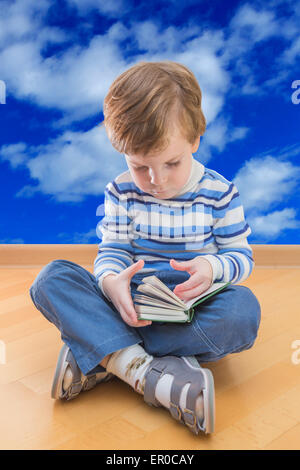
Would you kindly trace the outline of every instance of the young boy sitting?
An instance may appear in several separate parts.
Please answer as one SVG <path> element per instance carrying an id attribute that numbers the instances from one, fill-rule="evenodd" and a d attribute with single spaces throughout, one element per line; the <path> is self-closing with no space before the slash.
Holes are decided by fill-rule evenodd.
<path id="1" fill-rule="evenodd" d="M 102 382 L 117 376 L 142 395 L 148 404 L 167 408 L 175 419 L 186 425 L 197 435 L 200 430 L 210 434 L 214 429 L 214 383 L 212 373 L 199 365 L 252 347 L 256 337 L 260 320 L 260 304 L 250 289 L 236 284 L 245 280 L 251 274 L 254 264 L 247 236 L 252 232 L 244 218 L 244 212 L 236 186 L 215 171 L 209 169 L 193 158 L 207 126 L 201 108 L 201 90 L 194 75 L 186 66 L 170 61 L 158 62 L 140 62 L 119 76 L 112 84 L 104 102 L 104 124 L 109 138 L 115 149 L 124 154 L 129 169 L 107 184 L 105 191 L 105 215 L 97 229 L 101 232 L 102 238 L 94 266 L 94 275 L 72 261 L 56 260 L 43 267 L 29 291 L 36 307 L 59 328 L 64 345 L 59 356 L 51 393 L 53 398 L 70 399 Z M 142 278 L 154 274 L 186 302 L 207 290 L 213 282 L 232 282 L 225 290 L 196 307 L 193 321 L 189 324 L 154 322 L 138 320 L 132 298 Z"/>

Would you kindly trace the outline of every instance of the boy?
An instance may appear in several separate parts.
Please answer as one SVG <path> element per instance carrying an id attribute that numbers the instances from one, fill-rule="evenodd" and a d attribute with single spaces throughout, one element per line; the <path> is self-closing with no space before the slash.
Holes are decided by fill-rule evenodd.
<path id="1" fill-rule="evenodd" d="M 175 419 L 186 425 L 197 435 L 200 430 L 210 434 L 214 429 L 214 382 L 210 370 L 200 366 L 199 362 L 215 361 L 229 354 L 250 348 L 255 341 L 260 320 L 260 305 L 248 287 L 233 285 L 246 279 L 252 271 L 254 263 L 247 237 L 251 231 L 245 219 L 237 187 L 214 171 L 207 169 L 191 155 L 197 151 L 206 123 L 201 108 L 201 90 L 192 72 L 183 65 L 169 61 L 151 63 L 141 62 L 127 70 L 114 81 L 104 101 L 104 124 L 112 145 L 125 156 L 129 170 L 107 184 L 105 192 L 105 216 L 98 228 L 103 235 L 94 266 L 94 276 L 77 264 L 64 260 L 55 260 L 42 269 L 30 290 L 31 297 L 37 308 L 60 329 L 64 344 L 59 357 L 52 388 L 52 397 L 70 399 L 104 381 L 116 376 L 128 383 L 151 405 L 166 407 Z M 154 323 L 138 320 L 132 298 L 141 279 L 153 273 L 186 302 L 208 289 L 214 281 L 232 283 L 225 290 L 202 304 L 191 324 Z"/>

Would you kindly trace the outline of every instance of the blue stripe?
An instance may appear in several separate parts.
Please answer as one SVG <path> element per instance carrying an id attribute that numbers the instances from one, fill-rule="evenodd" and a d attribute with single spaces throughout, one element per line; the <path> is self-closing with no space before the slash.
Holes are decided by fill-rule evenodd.
<path id="1" fill-rule="evenodd" d="M 115 256 L 99 256 L 101 257 L 97 257 L 97 259 L 94 264 L 96 266 L 97 266 L 105 262 L 106 263 L 118 264 L 118 265 L 122 266 L 122 269 L 124 269 L 124 264 L 128 267 L 132 264 L 132 260 L 130 260 Z M 124 262 L 123 263 L 123 265 L 121 265 L 120 261 Z"/>
<path id="2" fill-rule="evenodd" d="M 246 226 L 244 221 L 241 221 L 241 222 L 221 227 L 214 229 L 214 235 L 219 237 L 234 236 L 235 233 L 242 233 L 247 230 L 247 223 Z"/>
<path id="3" fill-rule="evenodd" d="M 98 225 L 107 225 L 111 223 L 121 224 L 125 225 L 129 225 L 131 223 L 131 219 L 127 216 L 118 216 L 106 215 L 99 223 Z"/>
<path id="4" fill-rule="evenodd" d="M 103 261 L 102 259 L 103 266 L 104 264 L 104 269 L 107 269 L 107 267 L 105 267 L 105 264 L 114 264 L 116 266 L 120 267 L 120 270 L 124 270 L 125 268 L 124 269 L 124 264 L 121 264 L 118 259 L 114 259 L 116 260 L 105 260 Z M 96 268 L 98 265 L 98 263 L 95 263 Z"/>
<path id="5" fill-rule="evenodd" d="M 240 235 L 248 230 L 249 226 L 246 222 L 246 224 L 245 227 L 242 229 L 235 232 L 224 235 L 218 235 L 217 237 L 221 239 L 226 239 L 235 237 L 239 235 Z"/>
<path id="6" fill-rule="evenodd" d="M 234 250 L 235 253 L 239 253 L 243 254 L 249 258 L 250 260 L 254 262 L 254 260 L 252 256 L 252 251 L 246 249 L 236 248 Z M 223 253 L 225 256 L 227 252 L 228 254 L 228 249 L 219 249 L 218 254 L 222 255 Z M 232 253 L 231 251 L 230 253 Z"/>
<path id="7" fill-rule="evenodd" d="M 182 261 L 189 260 L 195 257 L 195 255 L 191 253 L 189 257 L 187 259 L 187 252 L 170 253 L 170 254 L 166 253 L 162 254 L 156 254 L 152 252 L 143 252 L 139 254 L 137 252 L 136 257 L 136 258 L 145 260 L 145 262 L 157 262 L 157 260 L 164 260 L 169 261 L 172 259 L 178 260 L 179 259 Z M 147 255 L 148 256 L 152 256 L 151 257 L 156 259 L 156 261 L 146 260 Z"/>
<path id="8" fill-rule="evenodd" d="M 95 277 L 97 282 L 98 282 L 99 279 L 104 272 L 108 270 L 104 267 L 104 269 L 99 272 L 98 271 Z M 121 272 L 117 270 L 110 267 L 109 270 L 114 272 L 118 274 Z"/>
<path id="9" fill-rule="evenodd" d="M 137 206 L 140 210 L 141 205 L 144 212 L 148 211 L 143 207 L 153 206 L 153 211 L 157 206 L 157 213 L 162 208 L 167 207 L 167 211 L 171 207 L 173 202 L 191 202 L 192 205 L 197 204 L 203 205 L 208 208 L 214 208 L 214 210 L 222 211 L 228 207 L 235 198 L 239 198 L 239 193 L 234 194 L 231 200 L 226 204 L 220 207 L 216 207 L 214 204 L 210 204 L 203 201 L 199 201 L 200 198 L 218 202 L 227 197 L 230 193 L 234 191 L 234 187 L 232 183 L 225 193 L 218 191 L 211 191 L 204 188 L 198 193 L 195 199 L 195 192 L 190 193 L 192 197 L 188 198 L 173 198 L 164 202 L 158 202 L 153 196 L 153 201 L 145 201 L 144 199 L 140 199 L 136 197 L 126 197 L 126 204 L 124 201 L 120 201 L 112 192 L 108 190 L 107 192 L 111 199 L 113 203 L 118 204 L 122 204 L 124 207 L 127 203 L 129 210 L 132 206 Z M 116 190 L 120 195 L 127 194 L 127 191 L 122 191 L 118 190 L 114 183 Z M 222 199 L 218 196 L 222 193 Z M 130 194 L 137 192 L 135 191 L 131 191 Z M 240 201 L 237 205 L 241 205 Z M 214 194 L 215 196 L 211 195 Z"/>
<path id="10" fill-rule="evenodd" d="M 151 225 L 143 225 L 139 224 L 135 227 L 134 227 L 137 232 L 141 232 L 145 236 L 151 237 L 155 235 L 155 236 L 159 235 L 165 237 L 169 237 L 174 238 L 175 235 L 182 238 L 189 236 L 193 236 L 198 235 L 196 236 L 204 235 L 210 233 L 207 226 L 198 226 L 192 225 L 193 226 L 176 227 Z M 198 230 L 197 232 L 197 227 L 199 227 Z M 206 232 L 203 231 L 206 229 Z M 200 227 L 201 231 L 199 231 Z M 172 237 L 171 232 L 173 235 Z"/>
<path id="11" fill-rule="evenodd" d="M 106 248 L 115 248 L 121 250 L 132 252 L 133 252 L 133 250 L 132 246 L 128 243 L 119 243 L 111 241 L 112 242 L 107 243 L 107 242 L 99 244 L 99 249 L 98 253 L 101 252 L 101 249 Z"/>

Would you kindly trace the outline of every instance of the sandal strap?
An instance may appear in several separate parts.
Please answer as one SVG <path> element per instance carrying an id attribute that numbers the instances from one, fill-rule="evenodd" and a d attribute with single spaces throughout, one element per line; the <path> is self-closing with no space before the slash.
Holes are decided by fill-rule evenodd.
<path id="1" fill-rule="evenodd" d="M 203 375 L 197 371 L 190 368 L 183 360 L 178 357 L 172 356 L 167 356 L 159 358 L 154 358 L 151 362 L 145 377 L 144 400 L 149 404 L 153 406 L 161 406 L 155 397 L 155 391 L 158 380 L 165 374 L 173 375 L 174 379 L 171 386 L 170 403 L 170 412 L 173 418 L 184 423 L 197 435 L 199 431 L 195 410 L 196 400 L 199 395 L 199 390 L 203 390 L 204 386 L 204 382 Z M 181 392 L 183 388 L 187 383 L 191 383 L 187 395 L 186 402 L 186 406 L 183 411 L 179 405 Z"/>
<path id="2" fill-rule="evenodd" d="M 150 364 L 145 376 L 144 396 L 144 400 L 148 405 L 157 407 L 161 406 L 159 402 L 156 400 L 155 395 L 155 391 L 157 383 L 159 379 L 162 375 L 162 370 L 151 363 L 156 362 L 156 361 L 157 360 L 153 359 Z"/>
<path id="3" fill-rule="evenodd" d="M 203 424 L 197 423 L 197 419 L 195 411 L 196 407 L 196 401 L 199 396 L 199 388 L 200 386 L 202 391 L 205 387 L 205 383 L 203 375 L 197 374 L 197 380 L 195 376 L 195 378 L 191 384 L 188 391 L 186 399 L 186 407 L 183 414 L 186 425 L 189 426 L 194 433 L 198 434 L 199 427 L 203 432 L 204 430 Z"/>
<path id="4" fill-rule="evenodd" d="M 86 380 L 84 381 L 83 388 L 84 391 L 87 391 L 95 387 L 97 383 L 96 378 L 96 374 L 92 374 L 87 376 L 86 375 Z"/>

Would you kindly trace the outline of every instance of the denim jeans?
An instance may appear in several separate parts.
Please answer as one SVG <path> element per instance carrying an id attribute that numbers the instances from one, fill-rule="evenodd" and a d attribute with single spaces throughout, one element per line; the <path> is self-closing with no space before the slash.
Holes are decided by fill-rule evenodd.
<path id="1" fill-rule="evenodd" d="M 30 288 L 31 299 L 38 310 L 60 330 L 61 338 L 70 348 L 81 371 L 85 374 L 104 370 L 99 364 L 105 356 L 118 350 L 139 343 L 150 354 L 154 356 L 174 355 L 179 356 L 195 355 L 200 363 L 215 361 L 231 353 L 235 353 L 250 348 L 255 341 L 260 321 L 260 306 L 258 300 L 248 287 L 230 284 L 225 290 L 196 307 L 192 323 L 179 324 L 154 322 L 147 327 L 131 327 L 125 323 L 114 306 L 102 293 L 93 275 L 81 266 L 67 260 L 54 260 L 45 266 L 40 272 Z M 173 290 L 176 285 L 183 282 L 189 278 L 189 273 L 181 271 L 160 271 L 155 275 Z M 138 278 L 136 274 L 132 279 L 131 286 L 132 296 L 136 291 Z"/>

